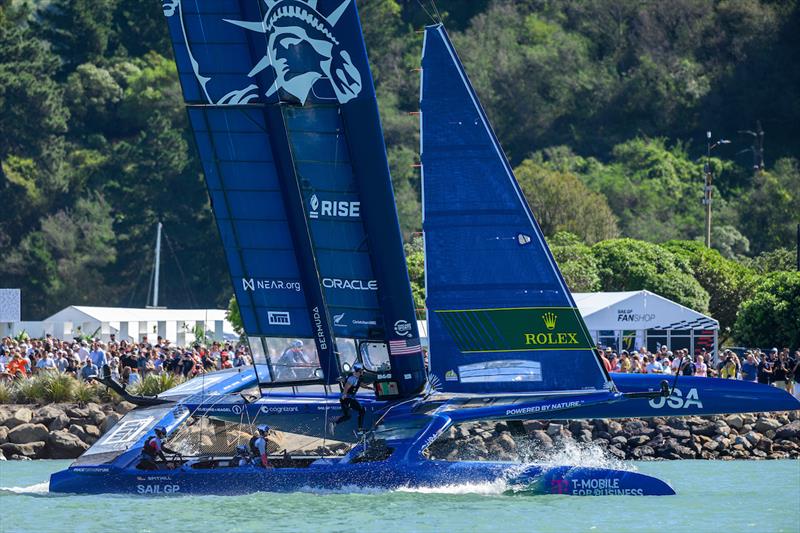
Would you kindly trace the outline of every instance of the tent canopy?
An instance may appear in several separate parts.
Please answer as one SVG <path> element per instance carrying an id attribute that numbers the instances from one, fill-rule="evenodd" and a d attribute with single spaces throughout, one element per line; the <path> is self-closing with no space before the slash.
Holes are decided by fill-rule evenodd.
<path id="1" fill-rule="evenodd" d="M 719 330 L 719 323 L 715 319 L 693 310 L 646 290 L 638 291 L 585 293 L 573 293 L 573 296 L 589 330 L 688 330 L 692 329 Z"/>

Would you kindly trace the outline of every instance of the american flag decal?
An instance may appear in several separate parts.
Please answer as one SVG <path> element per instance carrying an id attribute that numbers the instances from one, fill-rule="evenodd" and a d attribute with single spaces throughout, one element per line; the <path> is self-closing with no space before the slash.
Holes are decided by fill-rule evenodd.
<path id="1" fill-rule="evenodd" d="M 420 340 L 418 339 L 413 339 L 395 340 L 389 341 L 390 352 L 394 355 L 402 355 L 415 354 L 421 352 Z"/>

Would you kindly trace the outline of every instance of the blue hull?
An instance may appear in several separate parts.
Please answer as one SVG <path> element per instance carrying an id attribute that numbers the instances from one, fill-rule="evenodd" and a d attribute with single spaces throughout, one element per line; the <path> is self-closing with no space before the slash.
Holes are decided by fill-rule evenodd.
<path id="1" fill-rule="evenodd" d="M 51 475 L 50 492 L 62 493 L 98 494 L 107 493 L 149 495 L 177 495 L 194 494 L 233 495 L 260 492 L 333 491 L 355 491 L 370 489 L 420 488 L 503 482 L 509 492 L 532 494 L 593 495 L 673 495 L 674 491 L 668 484 L 655 478 L 634 472 L 597 468 L 567 467 L 548 467 L 498 462 L 459 462 L 427 461 L 412 463 L 391 461 L 353 464 L 336 461 L 321 461 L 306 468 L 274 468 L 238 467 L 195 470 L 186 466 L 172 470 L 146 471 L 108 467 L 72 467 Z"/>

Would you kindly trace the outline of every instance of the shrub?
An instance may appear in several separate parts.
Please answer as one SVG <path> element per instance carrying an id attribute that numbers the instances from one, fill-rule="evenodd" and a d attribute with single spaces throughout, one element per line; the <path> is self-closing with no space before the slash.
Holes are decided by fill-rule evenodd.
<path id="1" fill-rule="evenodd" d="M 44 400 L 55 403 L 72 401 L 74 394 L 74 389 L 77 381 L 71 376 L 55 372 L 42 376 L 44 393 Z"/>
<path id="2" fill-rule="evenodd" d="M 84 404 L 97 400 L 98 391 L 94 385 L 84 381 L 76 381 L 74 391 L 74 400 L 79 403 Z"/>
<path id="3" fill-rule="evenodd" d="M 40 400 L 43 400 L 45 395 L 44 384 L 42 377 L 38 376 L 33 376 L 26 379 L 19 379 L 15 381 L 15 401 L 18 403 L 35 403 Z"/>
<path id="4" fill-rule="evenodd" d="M 168 373 L 164 373 L 159 375 L 151 374 L 147 376 L 137 384 L 130 388 L 129 393 L 147 396 L 154 396 L 180 384 L 183 380 L 176 376 Z"/>
<path id="5" fill-rule="evenodd" d="M 14 387 L 10 384 L 5 382 L 0 382 L 0 404 L 9 404 L 14 403 L 15 393 Z"/>

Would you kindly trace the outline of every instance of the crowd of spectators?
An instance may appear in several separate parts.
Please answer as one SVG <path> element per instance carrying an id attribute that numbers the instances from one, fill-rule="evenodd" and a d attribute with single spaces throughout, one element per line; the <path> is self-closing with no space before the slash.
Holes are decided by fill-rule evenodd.
<path id="1" fill-rule="evenodd" d="M 604 349 L 598 348 L 601 359 L 607 371 L 622 373 L 677 374 L 701 377 L 715 377 L 741 380 L 773 385 L 794 394 L 794 384 L 800 382 L 800 350 L 796 350 L 792 356 L 788 347 L 781 350 L 774 348 L 767 352 L 756 349 L 745 350 L 741 358 L 736 352 L 728 349 L 724 350 L 718 362 L 714 364 L 711 352 L 707 353 L 704 349 L 692 359 L 689 355 L 688 349 L 679 349 L 674 352 L 663 344 L 654 354 L 643 348 L 633 351 L 622 350 L 618 355 L 610 346 Z"/>
<path id="2" fill-rule="evenodd" d="M 43 371 L 67 373 L 84 380 L 90 381 L 99 377 L 102 368 L 107 364 L 113 379 L 125 385 L 132 385 L 150 375 L 169 373 L 187 378 L 225 368 L 238 367 L 253 364 L 246 346 L 242 343 L 235 347 L 230 343 L 213 342 L 207 345 L 197 343 L 191 346 L 183 347 L 172 344 L 169 340 L 158 337 L 155 343 L 148 342 L 146 338 L 141 342 L 122 340 L 118 341 L 112 336 L 108 342 L 95 339 L 60 340 L 49 335 L 43 339 L 17 340 L 8 336 L 0 341 L 0 376 L 9 379 L 24 379 Z"/>

